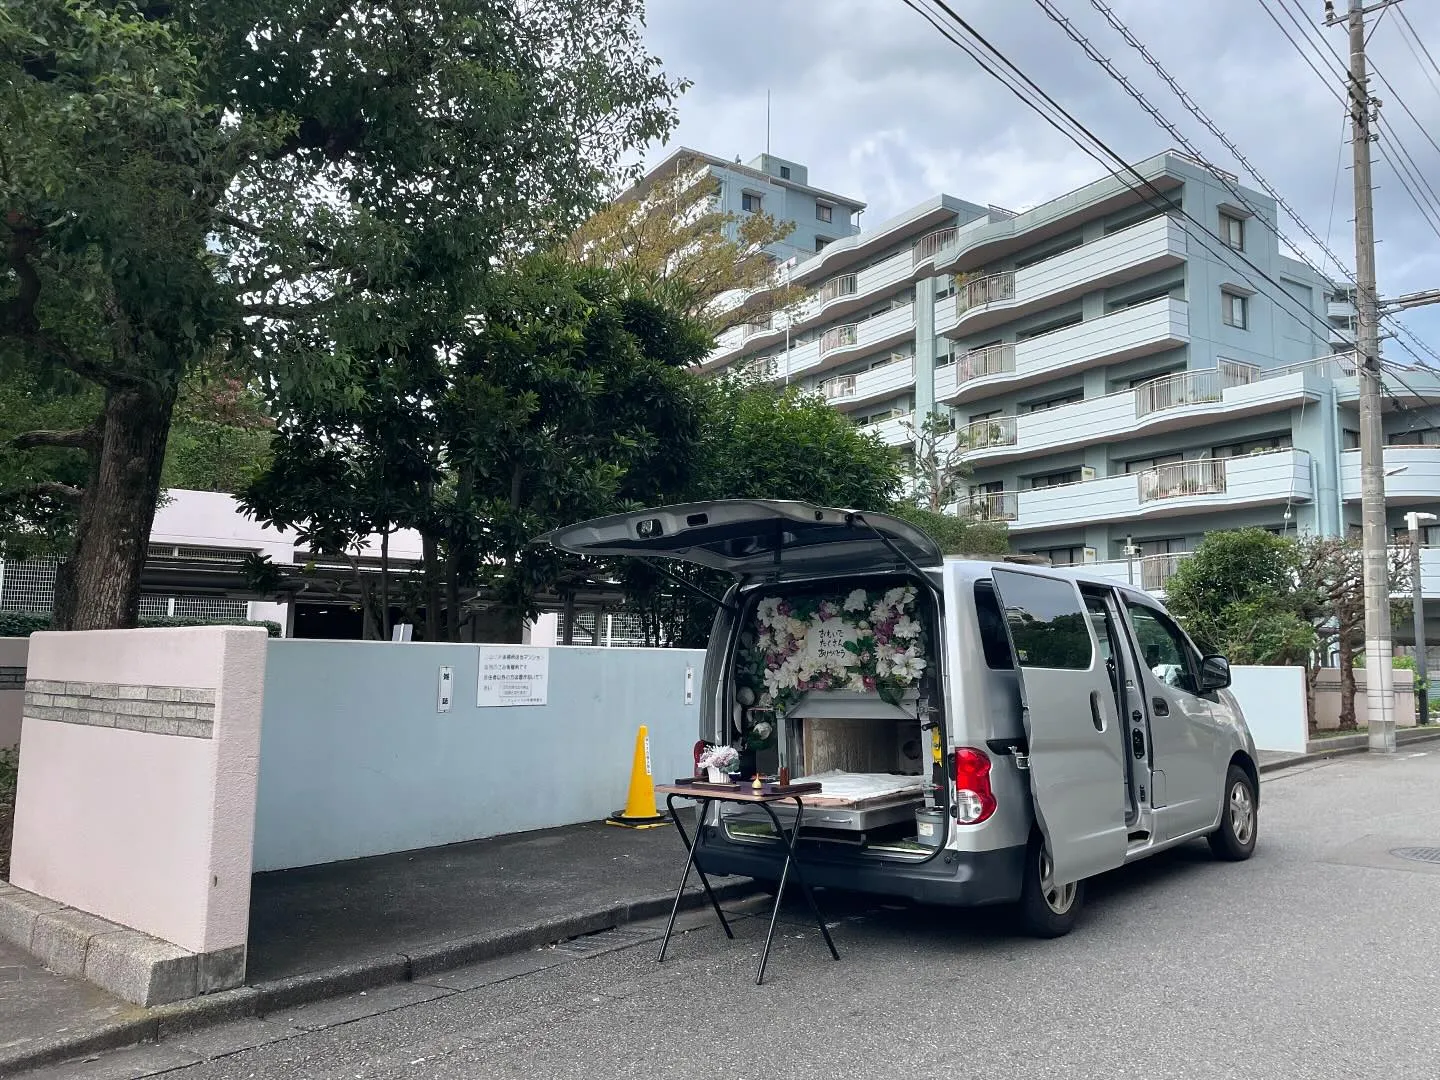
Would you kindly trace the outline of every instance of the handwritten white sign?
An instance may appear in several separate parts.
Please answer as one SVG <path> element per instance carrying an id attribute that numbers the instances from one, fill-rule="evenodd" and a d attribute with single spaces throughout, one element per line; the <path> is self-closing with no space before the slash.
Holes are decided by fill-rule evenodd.
<path id="1" fill-rule="evenodd" d="M 808 656 L 822 663 L 829 664 L 837 662 L 849 665 L 855 661 L 855 655 L 846 648 L 847 643 L 854 643 L 858 633 L 853 626 L 841 619 L 812 623 L 807 631 L 805 650 Z"/>
<path id="2" fill-rule="evenodd" d="M 545 648 L 514 646 L 480 646 L 479 678 L 477 700 L 477 707 L 537 706 L 546 704 L 548 699 L 548 670 L 549 650 Z"/>

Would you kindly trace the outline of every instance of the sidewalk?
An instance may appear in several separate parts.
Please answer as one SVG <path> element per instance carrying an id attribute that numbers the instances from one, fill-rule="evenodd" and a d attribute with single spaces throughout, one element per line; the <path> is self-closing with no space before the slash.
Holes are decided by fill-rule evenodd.
<path id="1" fill-rule="evenodd" d="M 149 1010 L 127 1004 L 85 983 L 49 973 L 28 955 L 0 943 L 0 1075 L 155 1038 L 221 1020 L 260 1016 L 338 995 L 389 985 L 668 914 L 685 853 L 673 827 L 636 831 L 594 823 L 314 867 L 256 875 L 253 886 L 247 987 Z M 749 879 L 712 878 L 722 899 L 753 893 Z M 696 907 L 704 898 L 693 875 L 685 906 Z"/>

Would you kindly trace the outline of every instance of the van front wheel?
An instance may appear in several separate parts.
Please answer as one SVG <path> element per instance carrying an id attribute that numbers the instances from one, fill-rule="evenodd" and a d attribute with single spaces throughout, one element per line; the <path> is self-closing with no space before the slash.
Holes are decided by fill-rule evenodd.
<path id="1" fill-rule="evenodd" d="M 1257 801 L 1254 785 L 1248 773 L 1237 765 L 1230 765 L 1227 776 L 1219 826 L 1208 838 L 1213 853 L 1224 861 L 1246 861 L 1253 853 L 1258 831 Z"/>
<path id="2" fill-rule="evenodd" d="M 1069 933 L 1074 926 L 1084 900 L 1084 882 L 1058 885 L 1053 878 L 1053 864 L 1042 838 L 1037 835 L 1032 841 L 1027 851 L 1022 889 L 1017 911 L 1021 928 L 1030 935 L 1042 938 L 1055 938 Z"/>

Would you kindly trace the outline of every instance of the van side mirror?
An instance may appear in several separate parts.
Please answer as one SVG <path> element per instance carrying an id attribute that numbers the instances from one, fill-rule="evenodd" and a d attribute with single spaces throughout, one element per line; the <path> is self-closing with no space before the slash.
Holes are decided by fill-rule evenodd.
<path id="1" fill-rule="evenodd" d="M 1199 679 L 1201 693 L 1206 693 L 1228 688 L 1231 684 L 1231 674 L 1228 659 L 1219 655 L 1210 655 L 1203 658 L 1201 662 Z"/>

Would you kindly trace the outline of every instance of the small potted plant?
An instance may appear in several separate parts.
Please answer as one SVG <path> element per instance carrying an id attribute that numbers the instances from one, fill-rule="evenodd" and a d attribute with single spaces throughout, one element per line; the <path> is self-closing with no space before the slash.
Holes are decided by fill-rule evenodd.
<path id="1" fill-rule="evenodd" d="M 698 762 L 699 766 L 707 770 L 709 781 L 713 783 L 730 783 L 730 773 L 739 765 L 739 752 L 729 745 L 718 745 L 710 748 L 702 753 Z"/>

